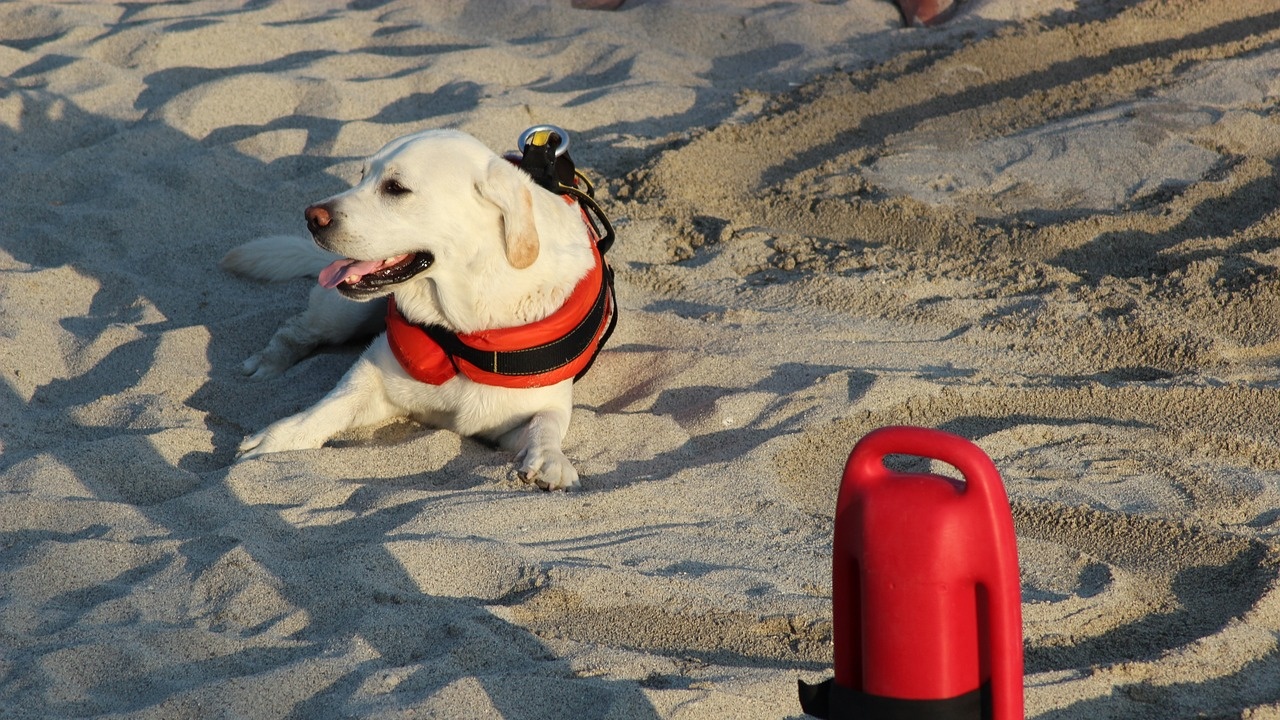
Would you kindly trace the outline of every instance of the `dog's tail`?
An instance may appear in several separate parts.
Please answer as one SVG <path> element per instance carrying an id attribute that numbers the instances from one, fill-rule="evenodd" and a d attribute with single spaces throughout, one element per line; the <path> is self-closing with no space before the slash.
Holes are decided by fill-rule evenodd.
<path id="1" fill-rule="evenodd" d="M 220 261 L 220 267 L 236 275 L 262 281 L 279 281 L 315 275 L 339 256 L 320 249 L 309 239 L 297 236 L 276 235 L 258 238 L 231 249 Z"/>

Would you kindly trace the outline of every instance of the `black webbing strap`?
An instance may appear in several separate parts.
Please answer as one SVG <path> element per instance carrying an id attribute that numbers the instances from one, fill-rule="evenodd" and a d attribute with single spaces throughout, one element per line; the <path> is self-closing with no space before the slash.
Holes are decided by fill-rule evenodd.
<path id="1" fill-rule="evenodd" d="M 571 187 L 575 184 L 576 168 L 566 152 L 556 153 L 563 141 L 559 134 L 549 130 L 545 135 L 536 136 L 521 149 L 521 155 L 518 166 L 539 185 L 553 192 L 560 193 L 560 187 Z"/>
<path id="2" fill-rule="evenodd" d="M 602 285 L 608 288 L 610 311 L 610 317 L 609 324 L 602 334 L 591 357 L 583 367 L 575 376 L 574 381 L 581 379 L 591 368 L 602 349 L 610 338 L 616 327 L 619 315 L 614 287 L 614 273 L 612 267 L 602 259 L 602 268 L 603 272 Z"/>
<path id="3" fill-rule="evenodd" d="M 446 353 L 457 368 L 456 359 L 461 359 L 485 371 L 508 376 L 527 376 L 547 373 L 568 365 L 586 352 L 591 346 L 596 334 L 604 322 L 606 313 L 613 302 L 612 270 L 606 264 L 598 295 L 589 313 L 571 332 L 562 337 L 539 346 L 509 351 L 490 351 L 477 349 L 464 343 L 455 333 L 439 325 L 424 325 L 420 326 Z M 610 322 L 586 367 L 578 373 L 575 379 L 585 373 L 612 331 L 618 315 L 614 308 Z"/>
<path id="4" fill-rule="evenodd" d="M 588 211 L 586 215 L 598 239 L 596 244 L 599 251 L 603 256 L 613 244 L 615 233 L 611 223 L 591 194 L 579 190 L 576 186 L 562 185 L 559 193 L 576 198 L 581 207 Z M 577 177 L 582 177 L 579 172 Z"/>
<path id="5" fill-rule="evenodd" d="M 798 680 L 801 707 L 805 714 L 825 720 L 990 720 L 992 716 L 992 700 L 990 683 L 985 683 L 973 691 L 956 697 L 934 700 L 912 700 L 879 696 L 844 687 L 829 679 L 816 685 L 810 685 Z"/>

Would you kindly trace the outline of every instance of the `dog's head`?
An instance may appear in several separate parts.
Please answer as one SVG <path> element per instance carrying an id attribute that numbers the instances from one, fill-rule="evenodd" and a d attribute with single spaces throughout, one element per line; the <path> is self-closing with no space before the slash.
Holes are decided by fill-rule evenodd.
<path id="1" fill-rule="evenodd" d="M 361 181 L 351 189 L 306 208 L 305 219 L 317 245 L 344 257 L 321 272 L 321 283 L 353 299 L 365 300 L 390 294 L 405 284 L 448 268 L 462 273 L 497 258 L 518 270 L 532 265 L 539 255 L 539 235 L 534 219 L 532 193 L 537 187 L 521 171 L 470 136 L 456 131 L 431 130 L 394 140 L 365 162 Z"/>

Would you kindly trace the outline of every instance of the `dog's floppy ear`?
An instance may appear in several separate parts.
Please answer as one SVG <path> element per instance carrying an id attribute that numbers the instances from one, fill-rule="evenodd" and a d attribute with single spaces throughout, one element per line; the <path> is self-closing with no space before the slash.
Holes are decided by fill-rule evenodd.
<path id="1" fill-rule="evenodd" d="M 522 176 L 521 171 L 503 158 L 495 157 L 490 162 L 484 179 L 477 183 L 477 189 L 482 197 L 496 205 L 502 213 L 505 252 L 509 263 L 517 269 L 527 268 L 536 260 L 539 252 L 539 239 L 534 219 L 531 188 L 532 181 Z"/>

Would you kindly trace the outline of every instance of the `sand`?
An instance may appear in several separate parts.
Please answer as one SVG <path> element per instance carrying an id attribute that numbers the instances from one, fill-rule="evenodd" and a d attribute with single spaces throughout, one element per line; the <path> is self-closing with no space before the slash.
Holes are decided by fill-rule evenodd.
<path id="1" fill-rule="evenodd" d="M 831 533 L 841 465 L 855 441 L 876 427 L 911 423 L 973 439 L 999 467 L 1014 508 L 1022 576 L 1028 718 L 1280 718 L 1280 212 L 1280 4 L 1181 0 L 972 0 L 938 29 L 902 29 L 889 2 L 629 1 L 614 13 L 574 9 L 569 2 L 210 2 L 0 5 L 0 718 L 800 718 L 794 683 L 827 678 L 831 664 Z M 585 478 L 581 493 L 539 493 L 509 478 L 510 457 L 474 441 L 404 422 L 348 434 L 320 449 L 234 463 L 240 438 L 319 399 L 352 363 L 360 344 L 321 351 L 277 380 L 249 381 L 237 369 L 307 297 L 308 280 L 267 286 L 227 276 L 216 263 L 229 248 L 260 235 L 303 232 L 301 209 L 356 179 L 359 160 L 396 136 L 427 127 L 460 128 L 505 151 L 525 127 L 546 121 L 565 127 L 620 231 L 613 255 L 623 316 L 614 340 L 579 389 L 566 448 Z"/>

